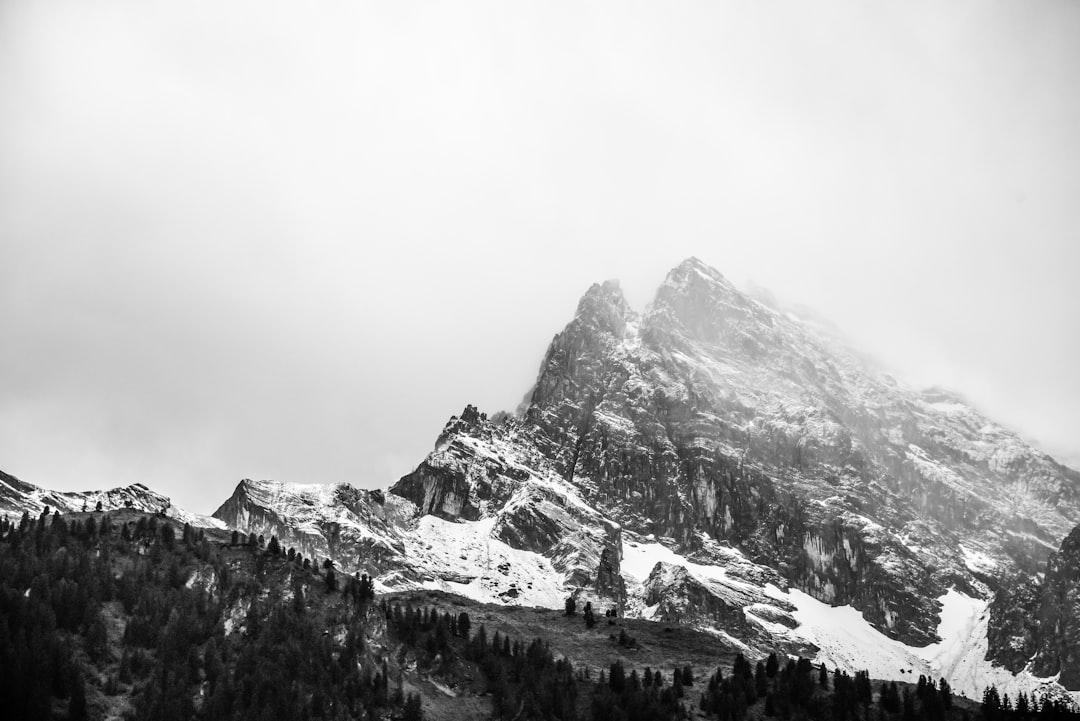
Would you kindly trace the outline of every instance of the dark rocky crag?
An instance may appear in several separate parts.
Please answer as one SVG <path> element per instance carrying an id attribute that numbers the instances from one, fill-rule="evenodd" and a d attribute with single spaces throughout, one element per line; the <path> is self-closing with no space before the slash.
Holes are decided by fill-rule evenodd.
<path id="1" fill-rule="evenodd" d="M 1050 556 L 1041 590 L 1038 612 L 1038 643 L 1032 666 L 1035 673 L 1040 676 L 1050 676 L 1060 673 L 1059 684 L 1070 690 L 1080 690 L 1080 526 L 1077 526 L 1062 543 L 1060 551 Z"/>
<path id="2" fill-rule="evenodd" d="M 1013 673 L 1029 667 L 1034 674 L 1041 677 L 1059 676 L 1059 683 L 1068 690 L 1080 692 L 1080 525 L 1063 540 L 1059 551 L 1050 555 L 1041 579 L 1017 576 L 998 593 L 991 606 L 991 621 L 988 631 L 991 655 Z"/>
<path id="3" fill-rule="evenodd" d="M 324 486 L 289 486 L 245 479 L 239 483 L 233 493 L 213 515 L 229 526 L 269 538 L 276 536 L 281 544 L 317 561 L 329 558 L 345 569 L 377 576 L 390 571 L 408 574 L 405 548 L 395 530 L 401 521 L 415 512 L 413 507 L 397 497 L 388 497 L 382 492 L 357 489 L 346 483 Z M 321 513 L 327 508 L 335 509 L 330 518 Z"/>

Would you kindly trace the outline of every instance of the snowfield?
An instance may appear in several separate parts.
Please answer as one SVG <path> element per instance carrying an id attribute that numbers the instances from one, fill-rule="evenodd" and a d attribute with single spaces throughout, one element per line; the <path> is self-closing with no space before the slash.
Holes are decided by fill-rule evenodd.
<path id="1" fill-rule="evenodd" d="M 937 631 L 940 641 L 924 647 L 909 646 L 880 633 L 852 606 L 830 606 L 797 589 L 784 590 L 769 582 L 760 587 L 742 580 L 733 579 L 724 567 L 692 563 L 659 542 L 624 542 L 622 570 L 633 602 L 628 604 L 628 612 L 647 619 L 655 609 L 645 606 L 641 599 L 642 585 L 657 563 L 681 566 L 693 577 L 717 591 L 727 587 L 771 599 L 780 607 L 795 607 L 792 615 L 799 624 L 794 629 L 766 620 L 755 613 L 756 603 L 744 608 L 745 616 L 775 635 L 812 643 L 820 649 L 813 662 L 849 671 L 867 670 L 872 678 L 914 682 L 920 675 L 946 679 L 955 693 L 979 701 L 986 686 L 996 685 L 999 691 L 1015 698 L 1019 692 L 1065 694 L 1080 702 L 1080 692 L 1069 693 L 1056 684 L 1056 678 L 1039 678 L 1025 671 L 1015 676 L 985 660 L 987 650 L 988 602 L 953 589 L 936 600 L 942 605 Z M 968 561 L 987 568 L 994 561 L 977 552 L 969 552 Z M 722 637 L 731 638 L 723 628 L 704 628 Z M 734 563 L 750 563 L 733 555 Z"/>

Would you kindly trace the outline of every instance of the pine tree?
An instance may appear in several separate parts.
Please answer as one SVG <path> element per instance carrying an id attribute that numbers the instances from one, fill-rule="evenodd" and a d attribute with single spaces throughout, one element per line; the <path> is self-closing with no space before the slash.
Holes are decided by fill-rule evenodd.
<path id="1" fill-rule="evenodd" d="M 423 717 L 421 699 L 418 693 L 410 693 L 407 698 L 404 705 L 402 717 L 403 721 L 422 721 Z"/>
<path id="2" fill-rule="evenodd" d="M 625 688 L 626 683 L 625 670 L 621 662 L 617 661 L 612 663 L 609 670 L 608 683 L 610 689 L 616 693 L 622 693 Z"/>
<path id="3" fill-rule="evenodd" d="M 943 708 L 947 711 L 952 709 L 953 704 L 951 688 L 945 678 L 941 678 L 939 684 L 939 696 L 940 696 Z"/>

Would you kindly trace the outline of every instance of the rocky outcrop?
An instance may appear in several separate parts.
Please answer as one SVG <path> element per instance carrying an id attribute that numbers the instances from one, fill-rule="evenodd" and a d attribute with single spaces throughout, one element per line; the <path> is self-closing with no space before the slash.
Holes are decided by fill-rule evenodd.
<path id="1" fill-rule="evenodd" d="M 988 657 L 1015 674 L 1025 669 L 1039 648 L 1039 609 L 1041 598 L 1041 585 L 1035 577 L 1018 574 L 1003 581 L 990 605 L 990 620 L 988 626 Z"/>
<path id="2" fill-rule="evenodd" d="M 318 562 L 327 558 L 333 559 L 339 567 L 349 572 L 362 572 L 375 577 L 388 572 L 405 572 L 405 578 L 412 577 L 406 557 L 406 549 L 401 535 L 407 521 L 415 512 L 415 507 L 400 497 L 379 491 L 361 490 L 348 484 L 316 485 L 289 484 L 245 479 L 238 484 L 230 498 L 215 511 L 214 517 L 231 527 L 269 537 L 276 536 L 283 547 L 291 547 L 301 554 Z"/>
<path id="3" fill-rule="evenodd" d="M 403 477 L 391 488 L 392 492 L 413 502 L 421 514 L 429 514 L 449 519 L 476 520 L 480 515 L 479 504 L 490 496 L 492 478 L 505 468 L 500 469 L 477 458 L 474 446 L 461 440 L 490 438 L 491 429 L 486 427 L 487 416 L 480 414 L 474 406 L 468 405 L 460 417 L 452 417 L 437 441 L 435 451 L 411 473 Z"/>
<path id="4" fill-rule="evenodd" d="M 764 655 L 773 650 L 780 650 L 812 656 L 814 649 L 808 645 L 792 645 L 788 639 L 779 640 L 767 631 L 761 620 L 788 628 L 795 628 L 799 623 L 790 615 L 794 608 L 741 584 L 702 580 L 691 574 L 685 567 L 658 561 L 644 584 L 644 601 L 650 618 L 659 621 L 716 629 L 752 649 L 755 655 Z"/>
<path id="5" fill-rule="evenodd" d="M 1038 612 L 1038 638 L 1037 651 L 1032 664 L 1034 672 L 1041 676 L 1050 676 L 1060 673 L 1059 683 L 1067 689 L 1075 691 L 1080 689 L 1080 525 L 1069 534 L 1061 546 L 1060 551 L 1050 556 L 1041 590 Z"/>
<path id="6" fill-rule="evenodd" d="M 609 521 L 604 521 L 605 537 L 595 575 L 595 593 L 602 598 L 610 598 L 616 601 L 618 612 L 622 612 L 621 604 L 625 603 L 626 595 L 626 585 L 621 573 L 622 547 L 622 540 L 621 527 Z"/>
<path id="7" fill-rule="evenodd" d="M 988 657 L 1014 673 L 1027 669 L 1040 678 L 1058 676 L 1058 682 L 1070 691 L 1080 691 L 1080 525 L 1065 538 L 1057 552 L 1050 554 L 1040 579 L 1036 575 L 1018 574 L 1004 579 L 990 606 L 990 621 L 988 629 L 989 652 Z"/>
<path id="8" fill-rule="evenodd" d="M 671 623 L 699 624 L 703 622 L 722 628 L 739 637 L 744 637 L 754 629 L 747 620 L 743 609 L 756 601 L 751 596 L 734 592 L 727 598 L 711 589 L 690 574 L 685 567 L 659 562 L 655 566 L 646 581 L 644 603 L 651 608 L 653 619 Z"/>

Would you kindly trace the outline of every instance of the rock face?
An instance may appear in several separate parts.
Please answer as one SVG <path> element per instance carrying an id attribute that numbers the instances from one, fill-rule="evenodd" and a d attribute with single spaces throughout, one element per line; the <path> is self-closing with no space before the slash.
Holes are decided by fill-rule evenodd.
<path id="1" fill-rule="evenodd" d="M 968 598 L 972 610 L 1002 592 L 991 609 L 989 654 L 1017 671 L 1036 649 L 1001 619 L 1015 606 L 1002 579 L 1035 573 L 1080 519 L 1080 474 L 1059 464 L 946 391 L 908 388 L 868 365 L 815 325 L 740 293 L 719 272 L 691 258 L 671 271 L 645 313 L 629 307 L 615 281 L 592 286 L 581 300 L 574 318 L 548 347 L 535 385 L 516 415 L 490 418 L 471 406 L 447 423 L 429 456 L 381 497 L 350 489 L 347 498 L 325 497 L 301 511 L 303 492 L 282 485 L 242 488 L 214 515 L 230 524 L 278 534 L 282 541 L 377 574 L 386 587 L 420 584 L 505 602 L 559 604 L 567 592 L 599 594 L 638 614 L 680 615 L 752 644 L 802 626 L 789 609 L 794 601 L 851 607 L 871 631 L 915 649 L 936 642 L 944 598 Z M 1071 601 L 1061 594 L 1038 608 L 1048 623 L 1064 624 Z M 1047 646 L 1040 669 L 1074 662 Z M 442 553 L 425 535 L 461 545 L 461 553 Z M 714 571 L 737 569 L 741 580 L 725 586 Z"/>
<path id="2" fill-rule="evenodd" d="M 1041 676 L 1051 676 L 1060 672 L 1059 683 L 1071 691 L 1080 690 L 1080 525 L 1069 534 L 1062 544 L 1060 551 L 1050 556 L 1042 586 L 1038 614 L 1038 643 L 1033 665 L 1034 672 Z"/>
<path id="3" fill-rule="evenodd" d="M 713 581 L 696 577 L 683 566 L 659 561 L 650 573 L 644 585 L 644 602 L 650 610 L 650 615 L 654 620 L 716 628 L 744 643 L 759 642 L 766 646 L 772 645 L 794 653 L 805 651 L 805 647 L 792 648 L 784 643 L 777 643 L 757 620 L 759 618 L 791 628 L 798 626 L 791 614 L 795 607 L 757 593 L 754 589 L 727 584 L 718 584 Z"/>
<path id="4" fill-rule="evenodd" d="M 988 626 L 988 650 L 990 657 L 1012 672 L 1017 673 L 1026 668 L 1039 648 L 1039 609 L 1041 598 L 1041 586 L 1037 578 L 1021 574 L 1016 574 L 1001 584 L 990 606 L 990 622 Z"/>
<path id="5" fill-rule="evenodd" d="M 406 549 L 397 529 L 401 522 L 415 514 L 416 508 L 398 496 L 388 496 L 381 491 L 359 490 L 348 484 L 306 485 L 244 480 L 239 483 L 231 496 L 213 515 L 230 527 L 270 537 L 277 536 L 284 547 L 293 547 L 298 552 L 317 561 L 331 557 L 342 567 L 375 576 L 408 568 L 404 561 Z"/>
<path id="6" fill-rule="evenodd" d="M 1033 673 L 1041 677 L 1058 676 L 1059 684 L 1071 691 L 1080 691 L 1080 525 L 1063 540 L 1060 551 L 1050 554 L 1041 579 L 1019 575 L 1002 584 L 991 605 L 991 621 L 988 632 L 991 655 L 1010 671 L 1018 672 L 1030 666 Z"/>

